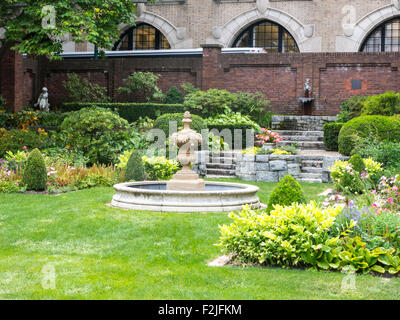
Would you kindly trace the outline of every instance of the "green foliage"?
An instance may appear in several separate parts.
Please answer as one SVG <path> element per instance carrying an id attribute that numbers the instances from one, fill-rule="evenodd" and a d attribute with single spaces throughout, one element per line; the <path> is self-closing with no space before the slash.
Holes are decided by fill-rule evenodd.
<path id="1" fill-rule="evenodd" d="M 328 122 L 323 125 L 323 127 L 324 135 L 323 140 L 326 150 L 331 151 L 338 151 L 338 141 L 339 133 L 344 124 L 345 123 L 339 122 Z"/>
<path id="2" fill-rule="evenodd" d="M 201 90 L 197 88 L 191 83 L 182 83 L 181 85 L 182 91 L 183 89 L 184 95 L 185 97 L 190 94 Z"/>
<path id="3" fill-rule="evenodd" d="M 174 174 L 178 171 L 180 167 L 177 161 L 170 160 L 164 157 L 153 157 L 149 158 L 145 156 L 142 158 L 145 167 L 145 171 L 148 178 L 152 181 L 166 181 L 171 179 Z"/>
<path id="4" fill-rule="evenodd" d="M 164 96 L 161 91 L 157 85 L 158 80 L 159 76 L 151 72 L 136 72 L 131 74 L 127 79 L 123 79 L 125 86 L 118 88 L 118 93 L 127 95 L 128 99 L 133 102 L 139 102 L 162 101 L 164 100 Z"/>
<path id="5" fill-rule="evenodd" d="M 226 90 L 210 89 L 206 91 L 195 90 L 185 96 L 184 103 L 185 108 L 190 111 L 201 115 L 204 117 L 215 117 L 228 111 L 239 112 L 248 115 L 252 120 L 256 121 L 261 125 L 268 127 L 270 124 L 272 114 L 268 110 L 270 102 L 263 94 L 256 94 L 240 92 L 232 93 Z"/>
<path id="6" fill-rule="evenodd" d="M 354 96 L 342 103 L 341 108 L 341 113 L 339 113 L 337 117 L 337 121 L 343 123 L 347 122 L 356 117 L 359 117 L 361 114 L 363 106 L 363 102 L 369 97 L 367 97 Z"/>
<path id="7" fill-rule="evenodd" d="M 378 162 L 382 163 L 385 168 L 395 167 L 399 165 L 400 153 L 400 144 L 397 142 L 381 141 L 374 137 L 369 137 L 364 139 L 360 139 L 357 143 L 354 150 L 364 158 L 371 158 Z"/>
<path id="8" fill-rule="evenodd" d="M 6 102 L 4 98 L 0 95 L 0 112 L 4 110 L 5 110 L 5 108 Z"/>
<path id="9" fill-rule="evenodd" d="M 396 114 L 400 114 L 400 94 L 390 91 L 383 94 L 369 97 L 363 102 L 362 115 L 375 115 L 392 116 Z"/>
<path id="10" fill-rule="evenodd" d="M 286 175 L 278 184 L 275 188 L 271 194 L 268 204 L 267 212 L 273 210 L 274 206 L 277 205 L 285 206 L 290 205 L 294 203 L 298 203 L 300 204 L 305 203 L 304 193 L 299 183 L 290 175 Z"/>
<path id="11" fill-rule="evenodd" d="M 349 160 L 348 162 L 357 173 L 360 174 L 366 169 L 366 166 L 362 158 L 359 154 L 354 154 Z"/>
<path id="12" fill-rule="evenodd" d="M 207 117 L 213 117 L 225 112 L 226 108 L 230 108 L 236 103 L 237 97 L 233 94 L 226 90 L 210 89 L 207 91 L 196 91 L 192 93 L 187 95 L 184 100 L 184 105 L 186 109 L 193 113 L 199 114 L 206 118 Z"/>
<path id="13" fill-rule="evenodd" d="M 295 204 L 285 207 L 277 205 L 274 210 L 260 210 L 256 211 L 246 207 L 237 215 L 232 213 L 228 216 L 235 221 L 230 225 L 220 226 L 221 236 L 218 245 L 223 248 L 225 252 L 231 254 L 240 262 L 265 264 L 271 266 L 294 266 L 299 267 L 309 265 L 302 257 L 313 256 L 318 247 L 328 239 L 328 231 L 343 207 L 329 207 L 322 210 L 314 201 L 309 204 Z"/>
<path id="14" fill-rule="evenodd" d="M 395 117 L 377 116 L 361 116 L 353 119 L 345 124 L 340 131 L 338 141 L 340 154 L 350 155 L 354 149 L 358 139 L 362 139 L 372 135 L 381 141 L 400 141 L 400 118 Z"/>
<path id="15" fill-rule="evenodd" d="M 172 105 L 153 103 L 96 103 L 92 104 L 86 103 L 65 103 L 62 107 L 64 111 L 76 111 L 88 107 L 100 107 L 110 109 L 118 113 L 122 118 L 126 119 L 129 123 L 135 122 L 141 118 L 147 117 L 151 119 L 155 119 L 161 115 L 167 113 L 182 113 L 186 110 L 182 104 L 170 104 Z"/>
<path id="16" fill-rule="evenodd" d="M 145 178 L 145 171 L 142 159 L 142 156 L 140 151 L 134 150 L 131 154 L 128 161 L 127 165 L 125 169 L 125 181 L 143 181 Z"/>
<path id="17" fill-rule="evenodd" d="M 168 91 L 165 96 L 164 103 L 167 104 L 182 104 L 183 102 L 183 96 L 182 94 L 176 86 L 172 86 Z"/>
<path id="18" fill-rule="evenodd" d="M 16 6 L 16 0 L 2 0 L 0 4 L 0 26 L 6 30 L 5 39 L 12 44 L 16 43 L 15 48 L 21 53 L 25 53 L 29 55 L 47 55 L 54 59 L 58 59 L 56 55 L 62 52 L 63 37 L 68 33 L 75 42 L 87 42 L 97 44 L 99 48 L 111 49 L 120 32 L 119 25 L 123 23 L 131 25 L 135 17 L 136 5 L 130 0 L 108 0 L 104 2 L 95 0 L 78 0 L 74 1 L 58 0 L 49 1 L 41 0 L 24 0 L 25 7 Z M 54 6 L 55 25 L 43 28 L 42 22 L 50 22 L 51 10 L 45 10 L 47 5 Z"/>
<path id="19" fill-rule="evenodd" d="M 26 186 L 27 190 L 42 191 L 46 189 L 47 177 L 47 172 L 44 160 L 42 155 L 38 149 L 34 149 L 30 154 L 27 159 L 23 175 L 23 184 Z"/>
<path id="20" fill-rule="evenodd" d="M 0 193 L 15 193 L 20 192 L 21 189 L 18 184 L 19 184 L 18 182 L 14 181 L 0 181 Z"/>
<path id="21" fill-rule="evenodd" d="M 335 162 L 333 166 L 329 169 L 331 176 L 336 188 L 339 190 L 349 194 L 362 193 L 374 188 L 382 173 L 382 164 L 375 162 L 372 158 L 362 159 L 363 164 L 360 163 L 359 156 L 355 156 L 352 161 L 354 165 L 348 161 L 343 161 L 339 160 Z M 363 175 L 360 174 L 365 171 Z"/>
<path id="22" fill-rule="evenodd" d="M 106 103 L 111 101 L 111 98 L 107 94 L 107 88 L 99 86 L 98 84 L 91 82 L 87 78 L 82 78 L 78 75 L 74 73 L 69 73 L 67 76 L 67 81 L 63 81 L 63 86 L 66 91 L 68 95 L 67 101 L 71 102 L 88 103 Z"/>
<path id="23" fill-rule="evenodd" d="M 161 129 L 165 133 L 167 139 L 173 132 L 169 132 L 169 126 L 170 122 L 176 123 L 178 131 L 184 127 L 182 122 L 183 118 L 183 113 L 169 113 L 161 116 L 157 118 L 154 124 L 153 129 Z M 195 115 L 191 115 L 192 123 L 190 128 L 197 132 L 201 134 L 201 130 L 207 129 L 206 123 L 205 123 L 204 119 L 199 116 Z"/>
<path id="24" fill-rule="evenodd" d="M 30 150 L 37 148 L 42 149 L 48 147 L 51 141 L 47 135 L 40 135 L 37 131 L 31 130 L 24 131 L 15 129 L 9 131 L 3 136 L 0 135 L 0 158 L 3 157 L 6 153 L 8 151 L 15 153 L 21 150 L 25 147 Z"/>
<path id="25" fill-rule="evenodd" d="M 72 148 L 82 152 L 89 160 L 89 164 L 101 163 L 108 164 L 113 163 L 117 160 L 117 156 L 121 151 L 132 148 L 136 137 L 137 132 L 131 129 L 127 121 L 118 116 L 116 113 L 106 109 L 93 107 L 94 108 L 85 108 L 75 112 L 71 112 L 67 118 L 63 122 L 61 126 L 61 133 L 64 137 L 64 143 Z"/>

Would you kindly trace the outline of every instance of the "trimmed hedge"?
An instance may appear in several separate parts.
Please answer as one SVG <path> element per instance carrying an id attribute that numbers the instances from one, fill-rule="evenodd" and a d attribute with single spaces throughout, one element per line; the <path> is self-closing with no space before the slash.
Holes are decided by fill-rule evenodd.
<path id="1" fill-rule="evenodd" d="M 169 122 L 172 121 L 176 121 L 177 123 L 177 128 L 179 131 L 182 126 L 183 128 L 183 122 L 182 124 L 183 117 L 183 113 L 168 113 L 158 117 L 154 123 L 153 128 L 155 129 L 159 129 L 163 130 L 166 135 L 167 140 L 171 134 L 169 131 Z M 191 129 L 201 134 L 201 130 L 206 129 L 207 129 L 204 119 L 199 116 L 191 114 L 191 118 L 192 120 Z"/>
<path id="2" fill-rule="evenodd" d="M 358 117 L 351 120 L 345 124 L 340 131 L 338 140 L 339 150 L 340 154 L 350 156 L 355 146 L 355 141 L 359 138 L 376 137 L 383 141 L 400 141 L 400 117 L 374 116 L 361 116 L 363 117 Z"/>
<path id="3" fill-rule="evenodd" d="M 324 146 L 325 144 L 325 149 L 329 151 L 338 151 L 338 141 L 339 133 L 344 124 L 345 123 L 339 122 L 329 122 L 324 124 L 323 129 L 324 134 L 323 138 Z"/>
<path id="4" fill-rule="evenodd" d="M 278 184 L 274 189 L 269 199 L 267 210 L 269 212 L 273 210 L 275 205 L 285 206 L 289 206 L 295 203 L 301 204 L 306 203 L 304 193 L 299 183 L 290 175 L 286 175 Z"/>
<path id="5" fill-rule="evenodd" d="M 156 119 L 159 116 L 166 113 L 182 113 L 186 111 L 183 104 L 168 104 L 146 103 L 64 103 L 62 107 L 62 111 L 66 112 L 71 111 L 75 111 L 79 110 L 83 108 L 92 107 L 98 107 L 107 108 L 117 112 L 120 116 L 129 122 L 133 122 L 137 121 L 141 117 L 148 117 L 152 119 Z"/>
<path id="6" fill-rule="evenodd" d="M 27 190 L 42 191 L 46 189 L 47 177 L 47 172 L 43 156 L 38 149 L 34 149 L 29 155 L 26 164 L 23 175 L 23 182 L 26 186 Z"/>
<path id="7" fill-rule="evenodd" d="M 136 150 L 134 150 L 131 155 L 128 161 L 125 171 L 125 181 L 143 181 L 145 178 L 145 171 L 140 151 Z"/>

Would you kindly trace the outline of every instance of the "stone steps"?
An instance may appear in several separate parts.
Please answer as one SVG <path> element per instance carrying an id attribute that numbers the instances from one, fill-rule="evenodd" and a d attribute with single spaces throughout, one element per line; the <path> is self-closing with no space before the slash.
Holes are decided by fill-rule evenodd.
<path id="1" fill-rule="evenodd" d="M 309 136 L 291 135 L 287 135 L 285 136 L 281 136 L 283 139 L 283 141 L 293 141 L 294 143 L 299 142 L 303 142 L 301 141 L 308 142 L 314 142 L 323 141 L 323 137 L 318 136 L 314 136 L 308 135 Z"/>
<path id="2" fill-rule="evenodd" d="M 236 157 L 237 153 L 230 151 L 223 151 L 218 153 L 209 153 L 206 159 L 206 178 L 236 178 Z"/>
<path id="3" fill-rule="evenodd" d="M 209 169 L 207 166 L 207 177 L 209 177 L 209 175 L 217 176 L 230 177 L 235 177 L 236 171 L 236 170 L 221 169 L 219 168 Z"/>
<path id="4" fill-rule="evenodd" d="M 292 141 L 288 140 L 290 141 L 282 141 L 278 143 L 278 146 L 289 146 L 295 144 L 297 144 L 297 148 L 301 150 L 324 150 L 324 143 L 321 141 Z"/>
<path id="5" fill-rule="evenodd" d="M 235 164 L 231 163 L 207 163 L 207 168 L 210 169 L 218 169 L 231 170 L 235 170 L 236 166 Z"/>
<path id="6" fill-rule="evenodd" d="M 313 168 L 322 168 L 323 164 L 323 161 L 321 160 L 302 160 L 301 163 L 302 167 L 308 168 L 312 167 Z"/>

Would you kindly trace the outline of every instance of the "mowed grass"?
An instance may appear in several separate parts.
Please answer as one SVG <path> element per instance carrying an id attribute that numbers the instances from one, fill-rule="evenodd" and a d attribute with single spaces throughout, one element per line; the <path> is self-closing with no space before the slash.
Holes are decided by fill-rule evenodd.
<path id="1" fill-rule="evenodd" d="M 218 241 L 219 233 L 218 226 L 230 222 L 227 213 L 178 213 L 136 212 L 117 209 L 107 206 L 114 192 L 112 188 L 97 188 L 55 196 L 23 194 L 0 195 L 0 299 L 204 299 L 400 299 L 400 279 L 384 279 L 367 275 L 356 277 L 356 291 L 342 292 L 341 285 L 345 275 L 340 273 L 319 272 L 273 268 L 209 267 L 207 263 L 220 255 L 220 249 L 213 245 Z M 327 185 L 302 184 L 308 200 L 320 198 L 316 195 L 326 189 Z M 265 183 L 254 183 L 260 187 L 259 197 L 265 203 L 275 184 Z M 55 289 L 49 286 L 47 271 L 53 267 L 55 271 Z"/>

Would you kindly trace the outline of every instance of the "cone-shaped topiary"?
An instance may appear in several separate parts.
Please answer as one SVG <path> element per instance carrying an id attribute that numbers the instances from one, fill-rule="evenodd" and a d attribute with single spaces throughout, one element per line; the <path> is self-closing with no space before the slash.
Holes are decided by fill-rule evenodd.
<path id="1" fill-rule="evenodd" d="M 176 86 L 172 86 L 174 87 L 171 87 L 167 93 L 166 93 L 164 101 L 165 104 L 182 104 L 183 102 L 183 96 L 182 94 Z"/>
<path id="2" fill-rule="evenodd" d="M 145 178 L 145 172 L 141 154 L 138 150 L 134 150 L 131 155 L 128 161 L 125 171 L 125 181 L 132 181 L 130 180 L 139 181 L 143 181 Z"/>
<path id="3" fill-rule="evenodd" d="M 299 183 L 290 175 L 286 175 L 279 183 L 275 188 L 272 193 L 269 200 L 267 211 L 270 212 L 273 208 L 274 205 L 288 206 L 294 203 L 306 203 L 304 193 Z"/>
<path id="4" fill-rule="evenodd" d="M 38 149 L 35 149 L 29 154 L 24 171 L 23 178 L 23 182 L 27 189 L 28 190 L 38 191 L 42 191 L 46 189 L 47 177 L 47 172 L 45 164 L 43 157 L 41 153 Z"/>

